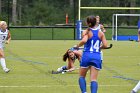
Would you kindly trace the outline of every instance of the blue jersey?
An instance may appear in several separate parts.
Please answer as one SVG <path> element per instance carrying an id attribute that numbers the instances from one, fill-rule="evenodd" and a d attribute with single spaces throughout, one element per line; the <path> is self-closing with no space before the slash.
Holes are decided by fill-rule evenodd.
<path id="1" fill-rule="evenodd" d="M 99 37 L 98 38 L 98 34 L 99 30 L 97 29 L 91 29 L 91 30 L 93 34 L 92 38 L 88 39 L 89 40 L 85 43 L 84 48 L 84 50 L 82 51 L 95 53 L 100 53 L 100 47 L 101 41 Z"/>
<path id="2" fill-rule="evenodd" d="M 88 66 L 93 66 L 97 69 L 101 69 L 102 68 L 101 63 L 102 65 L 101 58 L 100 47 L 101 41 L 99 37 L 98 36 L 99 30 L 97 29 L 91 29 L 91 30 L 93 34 L 93 36 L 89 39 L 88 40 L 85 44 L 84 47 L 83 54 L 81 60 L 80 66 L 86 68 L 90 67 Z"/>

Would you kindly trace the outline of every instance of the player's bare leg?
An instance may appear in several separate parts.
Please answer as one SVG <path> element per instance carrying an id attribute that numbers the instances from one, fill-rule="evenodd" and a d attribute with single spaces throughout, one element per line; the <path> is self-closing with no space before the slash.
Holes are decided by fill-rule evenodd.
<path id="1" fill-rule="evenodd" d="M 3 51 L 4 50 L 0 49 L 0 61 L 2 68 L 6 74 L 7 73 L 10 71 L 11 70 L 6 67 L 6 64 Z"/>

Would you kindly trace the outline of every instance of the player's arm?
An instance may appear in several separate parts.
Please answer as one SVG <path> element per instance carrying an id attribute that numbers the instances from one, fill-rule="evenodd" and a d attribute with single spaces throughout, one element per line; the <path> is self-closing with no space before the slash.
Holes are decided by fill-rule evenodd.
<path id="1" fill-rule="evenodd" d="M 106 31 L 106 30 L 103 25 L 99 26 L 101 27 L 101 31 L 105 33 Z"/>
<path id="2" fill-rule="evenodd" d="M 78 56 L 78 60 L 80 61 L 82 54 L 82 50 L 76 50 L 72 52 L 76 53 L 74 54 Z"/>
<path id="3" fill-rule="evenodd" d="M 75 61 L 69 58 L 68 59 L 68 64 L 67 69 L 69 69 L 65 71 L 67 72 L 71 72 L 75 70 L 74 62 Z"/>
<path id="4" fill-rule="evenodd" d="M 101 38 L 102 42 L 102 45 L 99 47 L 102 49 L 111 49 L 113 46 L 113 44 L 111 44 L 108 46 L 106 38 L 103 32 L 101 32 L 102 36 Z"/>
<path id="5" fill-rule="evenodd" d="M 88 38 L 88 29 L 86 30 L 84 30 L 82 34 L 82 40 L 79 42 L 80 43 L 75 46 L 77 47 L 81 47 L 82 46 L 87 42 Z"/>
<path id="6" fill-rule="evenodd" d="M 107 45 L 107 41 L 105 36 L 103 32 L 101 30 L 100 32 L 102 43 L 102 44 L 100 48 L 102 49 L 106 49 L 108 46 Z"/>
<path id="7" fill-rule="evenodd" d="M 6 44 L 9 44 L 11 39 L 11 35 L 9 31 L 8 34 Z"/>

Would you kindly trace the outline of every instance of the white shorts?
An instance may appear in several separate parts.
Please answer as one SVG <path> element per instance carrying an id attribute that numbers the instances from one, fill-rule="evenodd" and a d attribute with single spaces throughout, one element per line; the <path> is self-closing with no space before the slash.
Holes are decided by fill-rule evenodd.
<path id="1" fill-rule="evenodd" d="M 103 52 L 101 50 L 100 54 L 101 52 L 101 60 L 103 60 Z"/>

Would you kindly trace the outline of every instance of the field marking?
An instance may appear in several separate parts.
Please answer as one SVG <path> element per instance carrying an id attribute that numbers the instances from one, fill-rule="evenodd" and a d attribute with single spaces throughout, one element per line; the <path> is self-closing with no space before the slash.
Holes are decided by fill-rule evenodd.
<path id="1" fill-rule="evenodd" d="M 122 56 L 117 55 L 119 56 L 114 55 L 116 56 L 110 56 L 106 55 L 108 56 L 104 55 L 106 57 L 113 57 L 118 58 L 122 58 L 133 57 L 131 58 L 140 57 L 138 56 L 130 56 L 132 55 L 128 56 L 124 56 L 126 55 Z"/>
<path id="2" fill-rule="evenodd" d="M 37 57 L 33 56 L 22 56 L 22 58 L 58 58 L 58 59 L 63 57 L 60 56 L 35 56 Z M 12 56 L 8 56 L 6 58 L 10 59 L 14 59 L 16 58 Z"/>
<path id="3" fill-rule="evenodd" d="M 0 86 L 0 88 L 41 88 L 54 87 L 60 87 L 64 85 L 41 85 L 39 86 Z M 132 85 L 130 85 L 99 85 L 99 87 L 128 87 Z M 79 85 L 67 85 L 64 87 L 79 87 Z M 89 86 L 91 85 L 86 85 Z"/>
<path id="4" fill-rule="evenodd" d="M 114 58 L 118 57 L 122 58 L 127 57 L 133 57 L 131 58 L 136 57 L 140 57 L 138 56 L 130 56 L 132 55 L 128 56 L 124 56 L 126 55 L 122 56 L 117 55 L 119 56 L 114 55 L 116 56 L 104 55 L 104 57 L 116 57 Z M 62 58 L 62 56 L 37 56 L 37 58 Z M 22 58 L 35 58 L 35 56 L 22 56 Z M 5 57 L 11 59 L 15 58 L 16 57 L 10 56 Z"/>

